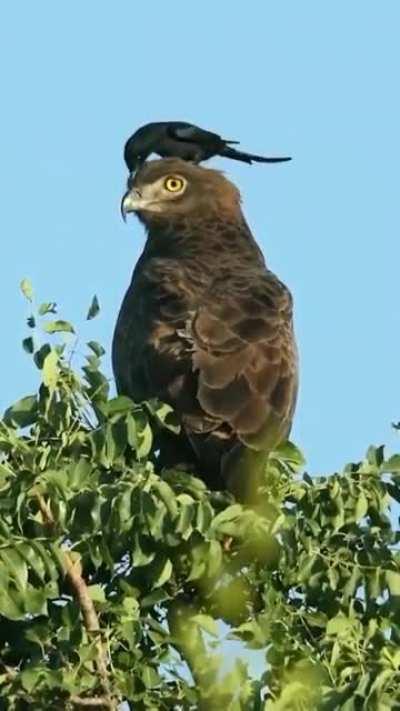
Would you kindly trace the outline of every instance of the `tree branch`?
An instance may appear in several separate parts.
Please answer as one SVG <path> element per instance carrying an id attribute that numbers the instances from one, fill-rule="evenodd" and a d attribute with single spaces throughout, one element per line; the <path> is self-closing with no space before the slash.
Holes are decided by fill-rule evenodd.
<path id="1" fill-rule="evenodd" d="M 105 693 L 105 697 L 97 697 L 87 698 L 75 696 L 70 699 L 72 703 L 88 706 L 102 706 L 114 711 L 117 707 L 117 703 L 111 692 L 109 682 L 107 654 L 101 638 L 101 628 L 95 607 L 91 598 L 87 584 L 81 573 L 80 566 L 72 557 L 68 551 L 64 549 L 63 553 L 65 573 L 70 583 L 81 610 L 84 625 L 88 635 L 96 639 L 96 647 L 97 653 L 96 666 L 102 688 Z M 36 493 L 37 499 L 44 521 L 49 527 L 54 528 L 56 524 L 51 510 L 41 493 Z"/>

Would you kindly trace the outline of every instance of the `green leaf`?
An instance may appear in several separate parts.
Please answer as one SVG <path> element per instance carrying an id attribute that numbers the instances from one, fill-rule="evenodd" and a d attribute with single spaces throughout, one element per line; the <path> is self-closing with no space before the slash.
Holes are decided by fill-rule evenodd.
<path id="1" fill-rule="evenodd" d="M 61 470 L 53 470 L 49 469 L 44 472 L 41 476 L 41 481 L 49 485 L 49 490 L 53 492 L 54 491 L 59 495 L 64 495 L 68 492 L 70 484 L 68 475 L 65 471 Z"/>
<path id="2" fill-rule="evenodd" d="M 47 600 L 46 589 L 42 588 L 34 588 L 33 586 L 29 586 L 29 590 L 27 592 L 25 600 L 25 605 L 26 613 L 30 615 L 47 615 Z"/>
<path id="3" fill-rule="evenodd" d="M 214 518 L 212 526 L 214 530 L 217 530 L 223 523 L 235 521 L 242 514 L 243 510 L 242 506 L 239 504 L 233 504 L 220 513 Z"/>
<path id="4" fill-rule="evenodd" d="M 98 342 L 94 341 L 89 341 L 87 344 L 88 346 L 98 358 L 102 357 L 105 353 L 106 352 L 104 348 Z"/>
<path id="5" fill-rule="evenodd" d="M 135 619 L 139 619 L 140 611 L 140 606 L 138 602 L 135 597 L 130 596 L 126 596 L 123 600 L 122 604 L 124 609 L 124 611 L 129 618 Z"/>
<path id="6" fill-rule="evenodd" d="M 0 590 L 0 614 L 11 620 L 22 620 L 26 616 L 26 612 L 22 597 L 17 591 L 13 590 L 10 592 L 5 588 Z"/>
<path id="7" fill-rule="evenodd" d="M 391 456 L 387 461 L 382 464 L 381 471 L 386 472 L 400 473 L 400 454 L 396 454 L 392 456 Z"/>
<path id="8" fill-rule="evenodd" d="M 38 312 L 40 316 L 42 316 L 48 313 L 52 313 L 55 314 L 56 312 L 56 304 L 53 302 L 43 302 L 45 303 L 41 303 L 38 309 Z"/>
<path id="9" fill-rule="evenodd" d="M 198 614 L 193 616 L 192 620 L 208 633 L 212 636 L 217 637 L 219 636 L 218 625 L 216 620 L 209 615 L 203 614 Z"/>
<path id="10" fill-rule="evenodd" d="M 303 454 L 296 445 L 288 440 L 280 445 L 274 453 L 279 457 L 286 461 L 289 464 L 296 470 L 301 468 L 305 465 L 306 461 Z"/>
<path id="11" fill-rule="evenodd" d="M 34 667 L 29 667 L 25 669 L 21 672 L 21 682 L 23 687 L 28 693 L 32 692 L 32 691 L 39 680 L 41 672 L 37 667 L 33 666 Z"/>
<path id="12" fill-rule="evenodd" d="M 105 415 L 111 416 L 117 414 L 127 413 L 131 411 L 136 407 L 134 402 L 128 397 L 124 396 L 118 396 L 108 401 L 105 408 Z"/>
<path id="13" fill-rule="evenodd" d="M 24 339 L 23 338 L 22 344 L 23 348 L 27 353 L 32 354 L 34 351 L 34 342 L 32 337 L 28 337 Z"/>
<path id="14" fill-rule="evenodd" d="M 143 459 L 148 456 L 151 450 L 153 439 L 152 431 L 149 423 L 146 422 L 145 426 L 137 430 L 137 442 L 136 453 L 139 460 Z"/>
<path id="15" fill-rule="evenodd" d="M 161 499 L 164 503 L 170 515 L 174 518 L 178 515 L 178 507 L 176 501 L 176 497 L 174 492 L 170 486 L 165 482 L 161 480 L 155 483 L 154 489 L 159 495 Z"/>
<path id="16" fill-rule="evenodd" d="M 202 532 L 207 532 L 210 528 L 212 524 L 213 520 L 213 510 L 211 506 L 206 502 L 197 502 L 196 509 L 195 528 Z"/>
<path id="17" fill-rule="evenodd" d="M 102 603 L 106 602 L 105 594 L 104 590 L 100 585 L 96 584 L 88 586 L 88 591 L 91 599 L 95 602 Z"/>
<path id="18" fill-rule="evenodd" d="M 161 682 L 161 679 L 155 669 L 149 666 L 145 666 L 142 671 L 142 681 L 146 688 L 153 688 L 159 686 Z"/>
<path id="19" fill-rule="evenodd" d="M 23 398 L 15 403 L 7 409 L 4 415 L 4 420 L 6 424 L 13 426 L 26 427 L 34 423 L 36 420 L 38 412 L 38 404 L 36 395 L 32 395 Z"/>
<path id="20" fill-rule="evenodd" d="M 58 332 L 64 332 L 75 333 L 73 326 L 69 322 L 62 320 L 52 321 L 46 322 L 43 326 L 44 331 L 51 334 Z"/>
<path id="21" fill-rule="evenodd" d="M 42 375 L 44 385 L 48 388 L 50 392 L 53 392 L 56 388 L 60 372 L 59 365 L 59 357 L 55 349 L 52 349 L 45 359 L 43 364 Z"/>
<path id="22" fill-rule="evenodd" d="M 368 500 L 365 495 L 362 491 L 358 494 L 357 501 L 355 511 L 355 519 L 357 522 L 364 518 L 368 511 Z"/>
<path id="23" fill-rule="evenodd" d="M 37 367 L 41 370 L 43 367 L 44 362 L 46 357 L 50 352 L 51 350 L 51 346 L 47 343 L 46 343 L 37 350 L 34 354 L 33 359 Z"/>
<path id="24" fill-rule="evenodd" d="M 141 605 L 143 608 L 152 607 L 156 605 L 160 605 L 163 602 L 170 600 L 171 596 L 164 590 L 157 589 L 151 592 L 147 595 L 143 597 L 141 601 Z"/>
<path id="25" fill-rule="evenodd" d="M 386 581 L 391 595 L 394 596 L 400 596 L 400 572 L 392 571 L 387 569 L 385 572 Z"/>
<path id="26" fill-rule="evenodd" d="M 181 426 L 179 418 L 170 405 L 157 401 L 153 401 L 147 405 L 152 414 L 158 421 L 161 425 L 171 431 L 175 434 L 179 434 L 181 430 Z"/>
<path id="27" fill-rule="evenodd" d="M 91 463 L 89 460 L 82 457 L 76 462 L 72 462 L 68 472 L 69 476 L 69 487 L 74 488 L 81 489 L 85 485 L 89 483 L 90 478 L 93 468 Z"/>
<path id="28" fill-rule="evenodd" d="M 86 320 L 90 320 L 96 317 L 100 310 L 100 308 L 98 300 L 96 295 L 94 295 L 88 311 L 87 313 Z"/>
<path id="29" fill-rule="evenodd" d="M 152 587 L 155 589 L 163 586 L 170 579 L 172 574 L 173 568 L 171 561 L 168 557 L 162 562 L 161 566 L 157 565 L 158 570 L 152 579 Z"/>
<path id="30" fill-rule="evenodd" d="M 223 559 L 223 555 L 221 546 L 219 542 L 212 540 L 209 544 L 209 549 L 208 553 L 207 562 L 208 576 L 212 577 L 216 576 L 219 573 L 222 566 Z"/>
<path id="31" fill-rule="evenodd" d="M 29 279 L 26 278 L 21 281 L 20 286 L 22 292 L 26 299 L 32 302 L 34 294 L 32 285 Z"/>
<path id="32" fill-rule="evenodd" d="M 19 555 L 18 551 L 11 548 L 0 550 L 0 559 L 2 562 L 4 571 L 8 577 L 13 579 L 19 590 L 24 591 L 26 588 L 28 580 L 28 571 L 26 563 L 23 558 Z"/>
<path id="33" fill-rule="evenodd" d="M 336 568 L 330 567 L 328 570 L 328 577 L 331 589 L 336 590 L 338 586 L 340 579 L 339 573 L 338 573 Z"/>
<path id="34" fill-rule="evenodd" d="M 341 615 L 337 615 L 337 616 L 329 620 L 326 629 L 327 635 L 346 635 L 352 627 L 351 621 L 347 618 Z"/>
<path id="35" fill-rule="evenodd" d="M 147 565 L 154 560 L 156 554 L 154 550 L 148 545 L 148 550 L 145 549 L 145 545 L 144 540 L 140 540 L 138 534 L 135 534 L 135 541 L 133 549 L 133 563 L 135 568 Z"/>
<path id="36" fill-rule="evenodd" d="M 192 498 L 184 494 L 177 497 L 177 501 L 179 501 L 179 513 L 178 518 L 175 524 L 175 531 L 181 534 L 183 539 L 187 539 L 191 534 L 193 530 L 192 522 L 195 514 L 193 503 L 194 503 Z"/>

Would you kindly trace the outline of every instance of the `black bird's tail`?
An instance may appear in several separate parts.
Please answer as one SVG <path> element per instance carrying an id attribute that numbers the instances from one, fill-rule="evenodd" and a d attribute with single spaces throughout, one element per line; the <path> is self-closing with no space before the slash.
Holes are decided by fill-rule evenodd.
<path id="1" fill-rule="evenodd" d="M 228 158 L 241 161 L 250 164 L 254 162 L 267 163 L 274 163 L 283 162 L 291 160 L 291 157 L 265 157 L 248 153 L 242 152 L 228 146 L 226 146 L 220 151 L 219 155 Z"/>

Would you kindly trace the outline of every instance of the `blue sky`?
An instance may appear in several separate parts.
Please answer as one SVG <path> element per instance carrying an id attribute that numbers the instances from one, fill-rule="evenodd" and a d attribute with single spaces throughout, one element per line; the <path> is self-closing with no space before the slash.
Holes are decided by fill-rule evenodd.
<path id="1" fill-rule="evenodd" d="M 202 0 L 201 5 L 97 0 L 28 3 L 8 0 L 1 5 L 0 48 L 2 72 L 1 159 L 0 167 L 2 256 L 1 265 L 2 340 L 0 409 L 35 389 L 38 377 L 19 345 L 25 331 L 26 307 L 17 287 L 22 277 L 30 277 L 41 300 L 56 300 L 64 317 L 81 326 L 82 337 L 100 339 L 107 348 L 106 369 L 110 372 L 109 348 L 119 304 L 143 244 L 143 231 L 135 220 L 123 225 L 118 208 L 126 176 L 122 158 L 123 141 L 140 125 L 151 120 L 186 119 L 240 141 L 244 149 L 265 154 L 291 154 L 295 160 L 281 166 L 247 166 L 217 159 L 210 164 L 224 169 L 242 190 L 246 215 L 266 255 L 269 265 L 288 285 L 294 294 L 301 365 L 301 389 L 293 436 L 305 452 L 313 473 L 327 472 L 361 456 L 370 443 L 398 445 L 389 423 L 400 418 L 399 238 L 398 175 L 400 160 L 398 79 L 400 4 L 395 0 L 378 3 L 365 0 L 233 3 Z M 103 306 L 100 318 L 86 325 L 83 318 L 94 292 Z"/>

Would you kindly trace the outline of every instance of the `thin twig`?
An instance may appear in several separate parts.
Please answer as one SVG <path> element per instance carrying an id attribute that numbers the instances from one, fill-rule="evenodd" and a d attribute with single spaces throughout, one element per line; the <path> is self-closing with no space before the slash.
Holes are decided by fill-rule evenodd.
<path id="1" fill-rule="evenodd" d="M 85 628 L 90 636 L 96 638 L 96 644 L 97 654 L 96 665 L 102 687 L 106 695 L 103 697 L 83 698 L 77 697 L 71 697 L 71 701 L 75 698 L 80 699 L 79 703 L 82 705 L 91 706 L 101 705 L 113 710 L 116 709 L 116 703 L 112 696 L 109 684 L 109 680 L 107 666 L 107 655 L 101 637 L 101 630 L 99 620 L 85 580 L 81 575 L 80 566 L 73 559 L 68 551 L 64 550 L 63 553 L 65 574 L 68 578 L 73 589 L 81 610 L 82 615 Z M 41 494 L 37 493 L 37 498 L 41 512 L 45 522 L 48 526 L 55 527 L 55 522 L 53 515 L 49 506 Z"/>

